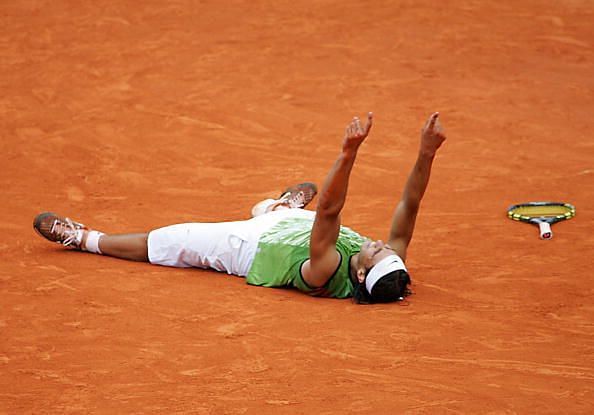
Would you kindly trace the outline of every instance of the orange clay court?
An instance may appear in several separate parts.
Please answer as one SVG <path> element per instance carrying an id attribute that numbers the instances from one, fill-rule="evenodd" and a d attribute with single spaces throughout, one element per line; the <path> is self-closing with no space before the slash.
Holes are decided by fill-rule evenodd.
<path id="1" fill-rule="evenodd" d="M 594 407 L 594 227 L 594 135 L 594 6 L 590 0 L 531 1 L 264 1 L 5 1 L 0 7 L 0 189 L 0 414 L 528 414 L 591 414 Z M 67 251 L 36 236 L 31 226 L 36 213 L 53 210 L 106 232 L 145 231 L 178 222 L 247 219 L 252 204 L 302 180 L 322 183 L 340 148 L 346 122 L 371 110 L 375 113 L 374 128 L 359 152 L 342 221 L 364 235 L 382 239 L 417 151 L 420 129 L 429 113 L 439 110 L 448 138 L 437 156 L 407 259 L 415 293 L 403 304 L 360 306 L 348 300 L 311 298 L 296 291 L 248 286 L 243 279 L 211 271 L 174 269 Z M 541 242 L 537 228 L 505 218 L 509 204 L 541 200 L 569 202 L 577 207 L 577 218 L 554 225 L 555 238 Z"/>

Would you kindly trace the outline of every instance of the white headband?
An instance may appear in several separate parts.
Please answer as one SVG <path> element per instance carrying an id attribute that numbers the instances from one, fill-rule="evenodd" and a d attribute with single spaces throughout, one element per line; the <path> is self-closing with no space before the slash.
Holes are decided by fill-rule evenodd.
<path id="1" fill-rule="evenodd" d="M 407 273 L 407 270 L 402 260 L 399 256 L 394 254 L 387 257 L 383 259 L 371 268 L 366 278 L 365 283 L 368 293 L 370 294 L 375 284 L 384 276 L 392 272 L 399 270 L 403 270 Z"/>

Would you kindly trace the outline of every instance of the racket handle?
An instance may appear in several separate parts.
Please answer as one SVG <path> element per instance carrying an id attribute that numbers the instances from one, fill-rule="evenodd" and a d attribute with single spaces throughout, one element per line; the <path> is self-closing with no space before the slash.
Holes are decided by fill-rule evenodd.
<path id="1" fill-rule="evenodd" d="M 540 222 L 539 224 L 540 234 L 540 238 L 543 239 L 551 239 L 553 235 L 550 224 L 546 222 Z"/>

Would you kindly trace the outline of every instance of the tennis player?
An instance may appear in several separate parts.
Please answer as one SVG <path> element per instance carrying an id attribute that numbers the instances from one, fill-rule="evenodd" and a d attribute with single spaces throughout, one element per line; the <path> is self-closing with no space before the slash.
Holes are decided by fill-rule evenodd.
<path id="1" fill-rule="evenodd" d="M 206 268 L 245 277 L 249 284 L 268 287 L 292 287 L 314 296 L 342 298 L 353 297 L 359 303 L 389 302 L 403 300 L 409 293 L 410 278 L 405 265 L 407 250 L 412 237 L 420 204 L 428 184 L 433 161 L 438 149 L 446 139 L 436 113 L 431 115 L 422 129 L 418 157 L 405 186 L 402 197 L 395 210 L 386 242 L 368 239 L 341 224 L 340 215 L 346 200 L 349 179 L 359 148 L 371 130 L 373 119 L 370 112 L 364 126 L 356 116 L 347 126 L 341 152 L 328 174 L 315 212 L 303 209 L 317 194 L 317 187 L 311 183 L 303 183 L 289 188 L 277 199 L 267 199 L 253 206 L 251 220 L 211 223 L 184 223 L 157 229 L 147 233 L 108 235 L 67 218 L 48 212 L 40 214 L 34 220 L 34 230 L 47 239 L 73 249 L 165 266 Z"/>

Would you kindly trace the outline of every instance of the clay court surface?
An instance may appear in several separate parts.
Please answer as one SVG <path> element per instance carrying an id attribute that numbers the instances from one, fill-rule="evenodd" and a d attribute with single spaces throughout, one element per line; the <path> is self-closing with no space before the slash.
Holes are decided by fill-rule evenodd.
<path id="1" fill-rule="evenodd" d="M 0 414 L 168 414 L 394 414 L 398 413 L 589 414 L 594 406 L 593 220 L 594 4 L 590 1 L 297 1 L 110 1 L 88 2 L 22 0 L 0 4 L 0 188 Z M 354 168 L 343 222 L 366 236 L 385 239 L 391 214 L 416 155 L 419 131 L 427 115 L 439 109 L 449 138 L 437 157 L 407 261 L 416 292 L 405 305 L 358 306 L 347 300 L 315 299 L 290 290 L 250 287 L 242 279 L 208 271 L 172 269 L 67 251 L 38 238 L 31 225 L 36 212 L 53 210 L 107 232 L 139 232 L 178 222 L 247 219 L 252 204 L 299 180 L 322 182 L 340 149 L 344 127 L 351 117 L 375 111 L 375 124 Z M 554 240 L 539 241 L 537 228 L 506 219 L 509 204 L 532 200 L 563 200 L 577 205 L 577 218 L 553 226 Z"/>

